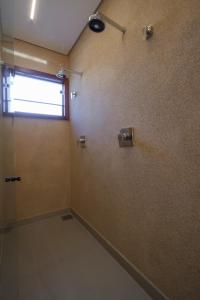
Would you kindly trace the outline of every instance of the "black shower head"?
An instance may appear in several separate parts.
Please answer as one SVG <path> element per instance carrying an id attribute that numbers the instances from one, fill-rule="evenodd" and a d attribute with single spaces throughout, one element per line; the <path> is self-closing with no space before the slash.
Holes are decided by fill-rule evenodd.
<path id="1" fill-rule="evenodd" d="M 105 29 L 105 23 L 99 14 L 94 14 L 89 17 L 89 21 L 88 24 L 90 29 L 94 32 L 99 33 L 104 31 Z"/>
<path id="2" fill-rule="evenodd" d="M 101 12 L 97 12 L 89 17 L 88 25 L 90 29 L 94 32 L 99 33 L 104 31 L 106 26 L 105 23 L 107 23 L 114 27 L 120 31 L 125 35 L 126 29 L 127 28 L 123 27 L 108 17 L 102 13 Z"/>

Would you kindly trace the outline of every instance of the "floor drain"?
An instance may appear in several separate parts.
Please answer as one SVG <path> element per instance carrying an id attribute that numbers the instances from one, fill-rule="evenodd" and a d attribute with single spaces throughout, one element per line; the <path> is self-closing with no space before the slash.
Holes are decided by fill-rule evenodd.
<path id="1" fill-rule="evenodd" d="M 60 218 L 64 221 L 71 220 L 73 219 L 73 216 L 69 214 L 70 215 L 65 215 Z"/>

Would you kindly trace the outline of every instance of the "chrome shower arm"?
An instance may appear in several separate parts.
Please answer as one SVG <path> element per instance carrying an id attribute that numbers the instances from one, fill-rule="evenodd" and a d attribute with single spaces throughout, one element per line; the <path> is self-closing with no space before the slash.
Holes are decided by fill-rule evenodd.
<path id="1" fill-rule="evenodd" d="M 73 74 L 81 76 L 83 75 L 83 72 L 79 72 L 68 68 L 63 69 L 62 67 L 61 71 L 60 69 L 56 75 L 57 77 L 63 79 L 69 77 L 70 74 Z"/>
<path id="2" fill-rule="evenodd" d="M 81 76 L 83 75 L 83 72 L 80 72 L 67 68 L 63 70 L 63 71 L 67 73 L 74 74 Z"/>
<path id="3" fill-rule="evenodd" d="M 126 28 L 120 25 L 108 17 L 102 13 L 101 12 L 97 12 L 96 15 L 99 16 L 108 23 L 112 26 L 116 28 L 124 34 L 127 30 Z"/>

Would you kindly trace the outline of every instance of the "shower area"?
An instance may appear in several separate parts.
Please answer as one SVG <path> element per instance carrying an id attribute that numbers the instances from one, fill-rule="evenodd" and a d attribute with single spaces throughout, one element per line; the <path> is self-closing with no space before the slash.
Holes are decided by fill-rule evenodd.
<path id="1" fill-rule="evenodd" d="M 20 199 L 22 195 L 17 189 L 24 183 L 24 178 L 17 172 L 17 161 L 20 157 L 19 150 L 17 155 L 16 145 L 18 144 L 16 133 L 18 121 L 15 116 L 10 117 L 2 113 L 5 105 L 9 105 L 9 100 L 5 104 L 4 98 L 10 100 L 7 87 L 12 84 L 12 72 L 16 67 L 16 63 L 14 39 L 1 35 L 1 69 L 7 66 L 10 76 L 1 78 L 1 87 L 2 91 L 0 105 L 0 176 L 0 293 L 0 300 L 70 300 L 87 299 L 108 300 L 112 299 L 120 300 L 124 297 L 131 300 L 134 294 L 138 300 L 150 300 L 151 298 L 104 248 L 87 230 L 81 221 L 65 202 L 58 211 L 27 218 L 20 217 Z M 80 78 L 83 74 L 67 68 L 61 71 L 63 76 L 73 73 Z M 45 127 L 44 121 L 34 121 Z M 32 209 L 27 209 L 26 214 L 31 213 Z M 26 119 L 23 123 L 25 129 L 27 125 Z M 66 178 L 66 172 L 59 175 Z M 63 186 L 67 183 L 63 180 Z M 31 199 L 25 198 L 27 202 Z M 67 170 L 70 166 L 65 166 Z M 31 191 L 27 194 L 31 196 Z M 34 133 L 31 130 L 30 135 Z M 22 205 L 26 207 L 26 203 Z"/>
<path id="2" fill-rule="evenodd" d="M 0 300 L 200 300 L 200 295 L 200 152 L 200 38 L 200 0 L 153 1 L 95 0 L 0 0 L 2 21 L 0 25 L 0 216 Z M 14 97 L 12 92 L 18 77 L 24 80 L 17 90 L 23 93 Z M 17 101 L 23 104 L 16 108 Z"/>

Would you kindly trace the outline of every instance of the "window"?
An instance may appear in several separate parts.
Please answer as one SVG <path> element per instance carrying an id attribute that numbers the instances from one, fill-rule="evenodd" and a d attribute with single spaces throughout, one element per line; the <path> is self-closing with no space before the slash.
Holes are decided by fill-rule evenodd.
<path id="1" fill-rule="evenodd" d="M 8 67 L 4 67 L 3 72 L 3 94 L 4 106 L 3 104 L 4 113 L 9 114 L 7 115 L 13 114 L 17 116 L 24 116 L 53 118 L 60 119 L 68 119 L 68 87 L 67 80 L 60 79 L 53 75 L 43 73 L 29 70 L 22 69 L 15 67 L 14 70 Z"/>

